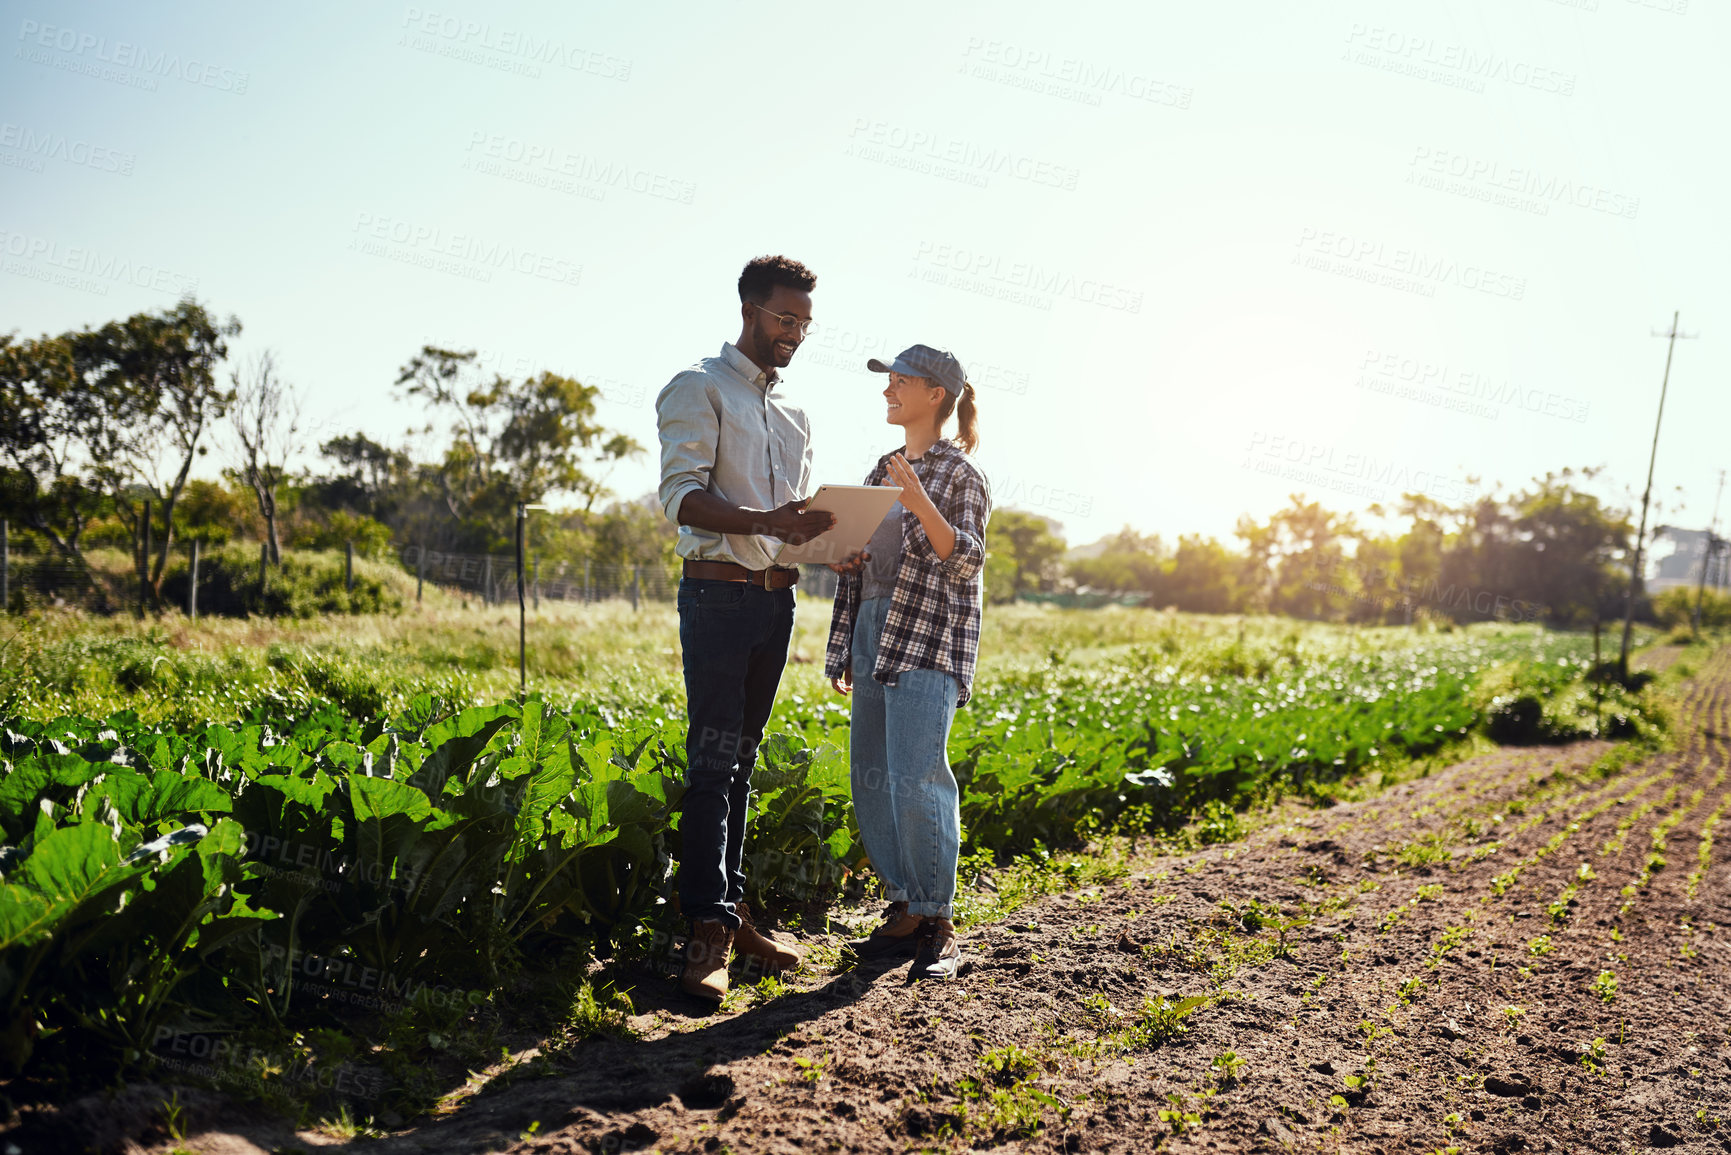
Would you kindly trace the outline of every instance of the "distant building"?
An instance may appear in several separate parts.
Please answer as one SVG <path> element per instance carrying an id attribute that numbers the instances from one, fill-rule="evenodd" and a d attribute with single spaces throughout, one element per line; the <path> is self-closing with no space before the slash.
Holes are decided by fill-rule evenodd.
<path id="1" fill-rule="evenodd" d="M 1656 536 L 1651 547 L 1657 565 L 1649 568 L 1646 587 L 1649 593 L 1656 593 L 1678 585 L 1695 586 L 1700 580 L 1702 559 L 1708 537 L 1707 531 L 1665 526 Z M 1725 551 L 1720 551 L 1707 574 L 1708 587 L 1725 589 L 1731 581 L 1730 567 Z M 1672 550 L 1667 554 L 1662 552 L 1668 547 Z"/>

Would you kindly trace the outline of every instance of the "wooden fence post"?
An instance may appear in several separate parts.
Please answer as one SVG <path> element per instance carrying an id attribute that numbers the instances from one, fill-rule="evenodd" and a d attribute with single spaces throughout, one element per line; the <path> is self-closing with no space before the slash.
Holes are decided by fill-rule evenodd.
<path id="1" fill-rule="evenodd" d="M 424 545 L 418 547 L 418 554 L 416 571 L 417 583 L 416 602 L 421 605 L 424 581 L 425 559 L 426 551 Z"/>
<path id="2" fill-rule="evenodd" d="M 640 584 L 641 572 L 641 566 L 633 566 L 633 577 L 631 587 L 631 599 L 633 610 L 637 611 L 639 607 Z"/>
<path id="3" fill-rule="evenodd" d="M 353 566 L 354 558 L 354 547 L 352 541 L 345 542 L 345 591 L 352 593 L 354 586 Z"/>
<path id="4" fill-rule="evenodd" d="M 150 556 L 152 549 L 152 502 L 148 498 L 143 501 L 143 514 L 141 524 L 142 546 L 139 576 L 139 614 L 141 618 L 145 613 L 150 592 L 149 582 Z"/>
<path id="5" fill-rule="evenodd" d="M 9 545 L 9 521 L 0 518 L 0 613 L 9 612 L 9 588 L 10 568 Z"/>
<path id="6" fill-rule="evenodd" d="M 489 553 L 485 558 L 482 585 L 482 597 L 484 605 L 490 605 L 492 601 L 492 559 Z"/>
<path id="7" fill-rule="evenodd" d="M 259 580 L 261 599 L 266 587 L 268 563 L 268 543 L 261 542 L 260 547 L 259 574 Z"/>
<path id="8" fill-rule="evenodd" d="M 197 621 L 197 595 L 200 553 L 200 542 L 195 538 L 191 543 L 191 553 L 189 579 L 188 606 L 189 618 L 193 621 Z"/>

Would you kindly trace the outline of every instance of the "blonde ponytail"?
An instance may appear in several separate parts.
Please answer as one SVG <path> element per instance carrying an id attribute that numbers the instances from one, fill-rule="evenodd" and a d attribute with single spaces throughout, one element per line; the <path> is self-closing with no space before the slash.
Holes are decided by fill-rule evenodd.
<path id="1" fill-rule="evenodd" d="M 956 440 L 965 453 L 972 454 L 977 449 L 979 442 L 977 419 L 976 393 L 972 384 L 965 381 L 959 397 L 948 397 L 940 412 L 940 425 L 954 413 L 958 422 Z"/>

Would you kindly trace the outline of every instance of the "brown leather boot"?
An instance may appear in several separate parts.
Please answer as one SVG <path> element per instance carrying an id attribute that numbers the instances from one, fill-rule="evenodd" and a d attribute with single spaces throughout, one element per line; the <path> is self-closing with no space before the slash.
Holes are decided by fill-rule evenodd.
<path id="1" fill-rule="evenodd" d="M 693 922 L 685 953 L 685 962 L 681 978 L 681 988 L 686 994 L 708 1001 L 718 1003 L 726 996 L 728 989 L 727 965 L 735 933 L 719 920 L 710 919 Z"/>
<path id="2" fill-rule="evenodd" d="M 858 958 L 865 959 L 911 954 L 916 950 L 919 931 L 923 923 L 922 918 L 909 914 L 909 904 L 904 901 L 890 903 L 883 914 L 883 921 L 867 938 L 850 944 Z"/>
<path id="3" fill-rule="evenodd" d="M 754 958 L 769 969 L 777 970 L 800 965 L 804 962 L 805 952 L 799 948 L 778 942 L 757 930 L 749 909 L 745 903 L 738 902 L 734 904 L 735 913 L 741 918 L 741 925 L 734 933 L 733 947 L 739 955 Z"/>

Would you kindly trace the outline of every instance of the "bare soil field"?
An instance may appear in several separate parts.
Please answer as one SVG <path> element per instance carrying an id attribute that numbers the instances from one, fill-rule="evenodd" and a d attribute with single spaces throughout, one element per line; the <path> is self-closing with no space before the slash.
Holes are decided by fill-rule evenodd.
<path id="1" fill-rule="evenodd" d="M 634 991 L 638 1037 L 591 1040 L 541 1056 L 531 1049 L 445 1114 L 351 1141 L 248 1119 L 234 1107 L 193 1098 L 187 1137 L 146 1145 L 113 1132 L 126 1106 L 93 1098 L 57 1112 L 57 1127 L 18 1132 L 126 1150 L 450 1152 L 1311 1151 L 1342 1152 L 1731 1150 L 1731 856 L 1720 820 L 1731 800 L 1731 650 L 1721 650 L 1684 689 L 1672 752 L 1618 766 L 1607 743 L 1501 749 L 1356 803 L 1323 811 L 1288 808 L 1246 840 L 1182 857 L 1134 858 L 1118 878 L 1034 901 L 1000 922 L 963 928 L 964 972 L 952 983 L 908 985 L 905 963 L 861 967 L 833 950 L 848 934 L 800 934 L 826 963 L 710 1017 L 691 1016 L 665 977 L 645 969 Z"/>

